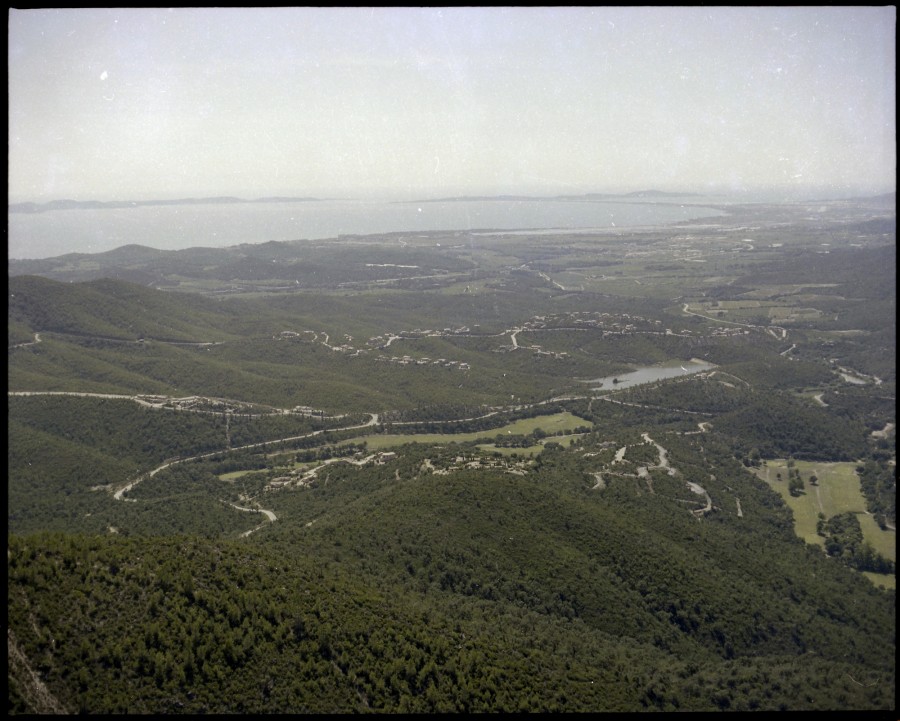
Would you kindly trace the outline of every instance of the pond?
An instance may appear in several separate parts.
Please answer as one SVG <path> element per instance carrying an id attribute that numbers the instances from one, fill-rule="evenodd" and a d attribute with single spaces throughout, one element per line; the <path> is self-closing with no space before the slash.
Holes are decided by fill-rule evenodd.
<path id="1" fill-rule="evenodd" d="M 697 359 L 692 359 L 688 361 L 673 361 L 658 365 L 641 367 L 630 372 L 584 381 L 595 386 L 595 390 L 617 390 L 642 384 L 691 374 L 715 368 L 714 364 Z"/>

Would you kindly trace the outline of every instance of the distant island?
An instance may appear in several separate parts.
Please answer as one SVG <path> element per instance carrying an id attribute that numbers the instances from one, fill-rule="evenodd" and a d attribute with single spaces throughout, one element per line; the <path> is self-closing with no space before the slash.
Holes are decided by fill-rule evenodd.
<path id="1" fill-rule="evenodd" d="M 212 204 L 265 203 L 308 202 L 322 200 L 314 197 L 266 197 L 253 200 L 249 200 L 227 196 L 173 199 L 167 200 L 113 201 L 79 201 L 68 199 L 62 199 L 41 203 L 25 202 L 8 205 L 8 213 L 37 213 L 58 210 L 89 209 L 114 209 L 153 206 Z"/>
<path id="2" fill-rule="evenodd" d="M 685 193 L 654 190 L 644 190 L 621 194 L 593 193 L 574 195 L 540 196 L 510 195 L 475 196 L 461 196 L 403 201 L 396 202 L 413 202 L 417 203 L 475 201 L 581 201 L 624 201 L 638 199 L 661 199 L 704 197 L 697 193 Z"/>
<path id="3" fill-rule="evenodd" d="M 8 204 L 8 213 L 36 213 L 61 210 L 106 209 L 119 209 L 155 206 L 226 204 L 313 202 L 325 200 L 317 197 L 288 197 L 280 196 L 264 197 L 250 200 L 231 196 L 218 196 L 214 197 L 150 200 L 110 201 L 59 199 L 44 203 L 26 202 Z M 394 201 L 398 203 L 423 203 L 473 201 L 565 201 L 590 202 L 626 202 L 630 200 L 645 199 L 670 200 L 674 198 L 702 197 L 696 193 L 681 193 L 653 190 L 647 190 L 618 194 L 591 193 L 578 195 L 539 196 L 513 195 L 478 196 L 462 196 L 428 199 L 418 199 Z"/>

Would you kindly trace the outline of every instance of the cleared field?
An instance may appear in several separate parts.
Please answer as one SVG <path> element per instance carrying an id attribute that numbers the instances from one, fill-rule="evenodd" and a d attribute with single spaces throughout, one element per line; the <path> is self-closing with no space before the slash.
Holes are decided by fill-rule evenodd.
<path id="1" fill-rule="evenodd" d="M 737 310 L 750 308 L 755 309 L 765 305 L 770 305 L 767 303 L 763 303 L 758 300 L 732 300 L 734 301 L 723 300 L 709 306 L 710 309 L 719 308 L 729 310 Z"/>
<path id="2" fill-rule="evenodd" d="M 620 277 L 609 277 L 601 281 L 590 281 L 585 283 L 585 289 L 603 293 L 652 299 L 669 299 L 683 291 L 684 285 L 679 283 L 678 279 L 671 279 L 661 278 L 642 272 L 637 272 L 634 276 Z"/>
<path id="3" fill-rule="evenodd" d="M 253 472 L 255 472 L 251 470 L 240 470 L 218 475 L 221 480 L 226 481 L 233 481 L 243 476 Z"/>
<path id="4" fill-rule="evenodd" d="M 450 283 L 436 290 L 437 293 L 448 295 L 454 295 L 481 294 L 489 291 L 486 281 L 468 280 Z"/>
<path id="5" fill-rule="evenodd" d="M 805 484 L 805 489 L 798 497 L 791 496 L 788 489 L 788 468 L 786 459 L 769 459 L 763 467 L 756 469 L 756 475 L 766 482 L 780 494 L 793 513 L 797 535 L 809 543 L 824 547 L 824 539 L 815 532 L 820 512 L 828 518 L 846 511 L 857 514 L 864 537 L 878 553 L 896 562 L 896 535 L 894 531 L 882 531 L 866 511 L 866 505 L 855 470 L 856 464 L 851 462 L 833 463 L 798 461 L 794 462 Z M 875 584 L 893 588 L 896 584 L 894 576 L 865 573 Z M 809 480 L 813 474 L 818 478 L 818 486 L 812 485 Z"/>
<path id="6" fill-rule="evenodd" d="M 887 589 L 896 589 L 896 577 L 888 575 L 867 572 L 862 573 L 876 586 L 881 586 Z"/>
<path id="7" fill-rule="evenodd" d="M 539 428 L 551 436 L 556 433 L 570 431 L 589 424 L 584 420 L 568 412 L 556 414 L 523 419 L 499 428 L 470 433 L 440 434 L 436 433 L 424 434 L 377 434 L 351 439 L 345 443 L 357 443 L 365 441 L 369 450 L 380 450 L 409 443 L 441 444 L 466 442 L 478 440 L 491 441 L 498 435 L 527 435 Z M 510 449 L 510 451 L 526 452 L 542 450 L 539 445 L 529 449 Z M 551 437 L 545 440 L 562 440 Z"/>
<path id="8" fill-rule="evenodd" d="M 789 319 L 798 320 L 807 320 L 820 318 L 823 314 L 818 309 L 805 307 L 780 306 L 769 308 L 769 317 L 775 320 L 785 320 Z"/>
<path id="9" fill-rule="evenodd" d="M 590 425 L 589 422 L 570 413 L 566 412 L 552 415 L 534 417 L 520 420 L 498 429 L 488 432 L 493 436 L 502 433 L 520 434 L 526 435 L 539 428 L 549 434 L 553 434 L 558 432 L 571 431 L 579 427 Z"/>
<path id="10" fill-rule="evenodd" d="M 812 288 L 826 288 L 835 287 L 836 284 L 787 284 L 783 285 L 771 285 L 761 286 L 754 290 L 742 294 L 743 297 L 748 298 L 771 299 L 800 294 L 804 290 Z"/>

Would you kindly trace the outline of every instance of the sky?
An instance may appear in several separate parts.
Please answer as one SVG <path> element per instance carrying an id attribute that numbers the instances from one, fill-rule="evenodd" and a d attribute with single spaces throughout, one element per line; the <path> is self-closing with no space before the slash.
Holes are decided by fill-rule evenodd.
<path id="1" fill-rule="evenodd" d="M 440 197 L 465 194 L 559 194 L 653 189 L 690 192 L 776 188 L 830 188 L 843 193 L 893 191 L 896 186 L 895 7 L 687 7 L 237 8 L 10 9 L 8 19 L 9 201 L 162 199 L 232 195 L 248 199 L 278 195 L 328 197 Z"/>

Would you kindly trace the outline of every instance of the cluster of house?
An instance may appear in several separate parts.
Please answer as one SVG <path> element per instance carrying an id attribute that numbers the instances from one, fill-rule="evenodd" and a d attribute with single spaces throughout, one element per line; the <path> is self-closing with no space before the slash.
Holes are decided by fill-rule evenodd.
<path id="1" fill-rule="evenodd" d="M 435 365 L 451 369 L 470 370 L 470 363 L 441 358 L 437 359 L 431 359 L 427 357 L 416 358 L 406 355 L 403 356 L 394 356 L 390 357 L 384 356 L 379 356 L 374 359 L 380 362 L 387 362 L 402 365 Z"/>
<path id="2" fill-rule="evenodd" d="M 582 330 L 592 328 L 602 330 L 603 334 L 622 334 L 646 332 L 671 334 L 670 330 L 662 328 L 662 321 L 624 313 L 612 314 L 605 312 L 576 311 L 569 313 L 546 316 L 535 316 L 518 328 L 512 330 L 513 344 L 499 347 L 495 352 L 507 352 L 521 347 L 527 348 L 536 354 L 557 359 L 568 358 L 568 352 L 546 350 L 538 345 L 517 344 L 515 334 L 525 331 L 551 331 Z M 415 329 L 383 334 L 369 338 L 365 344 L 370 348 L 381 350 L 389 347 L 395 340 L 465 335 L 473 333 L 469 325 L 456 328 L 430 329 Z M 395 356 L 378 355 L 374 360 L 401 365 L 431 365 L 462 370 L 470 370 L 470 363 L 443 358 L 433 359 L 426 357 L 417 358 L 409 355 Z M 367 351 L 348 344 L 329 345 L 327 335 L 324 344 L 332 350 L 346 352 L 358 355 Z M 302 334 L 294 331 L 282 331 L 277 337 L 281 339 L 297 338 Z M 319 334 L 312 331 L 302 331 L 313 335 L 313 340 L 317 342 Z M 344 338 L 352 340 L 348 335 Z"/>
<path id="3" fill-rule="evenodd" d="M 750 335 L 750 330 L 745 327 L 722 327 L 720 328 L 716 328 L 709 332 L 711 336 L 729 336 Z"/>
<path id="4" fill-rule="evenodd" d="M 439 468 L 435 466 L 431 459 L 426 459 L 423 464 L 423 470 L 427 470 L 436 475 L 446 475 L 452 472 L 467 469 L 499 469 L 517 475 L 526 475 L 528 467 L 532 464 L 530 460 L 514 460 L 506 456 L 496 457 L 489 457 L 477 454 L 465 456 L 456 456 L 454 461 L 444 467 Z"/>
<path id="5" fill-rule="evenodd" d="M 254 410 L 252 405 L 238 402 L 200 396 L 191 396 L 180 398 L 174 398 L 158 395 L 141 395 L 136 397 L 140 403 L 159 408 L 167 408 L 182 411 L 187 411 L 213 413 L 250 413 Z"/>
<path id="6" fill-rule="evenodd" d="M 467 326 L 462 326 L 458 328 L 445 328 L 437 330 L 431 329 L 421 329 L 417 328 L 409 331 L 401 331 L 397 333 L 388 333 L 372 337 L 367 341 L 367 345 L 382 349 L 390 345 L 393 340 L 422 338 L 427 337 L 442 337 L 452 335 L 458 335 L 471 333 L 471 329 Z"/>
<path id="7" fill-rule="evenodd" d="M 267 482 L 265 490 L 275 490 L 292 485 L 299 486 L 307 485 L 315 480 L 319 470 L 325 466 L 333 463 L 346 462 L 362 466 L 371 464 L 382 465 L 397 458 L 396 452 L 379 452 L 364 457 L 360 452 L 353 457 L 342 458 L 338 457 L 330 458 L 320 465 L 305 469 L 295 469 L 290 471 L 285 475 L 272 478 Z"/>
<path id="8" fill-rule="evenodd" d="M 574 328 L 597 328 L 607 331 L 619 333 L 658 330 L 662 324 L 661 320 L 644 318 L 640 316 L 623 313 L 619 314 L 611 314 L 606 312 L 574 311 L 569 313 L 546 316 L 536 316 L 522 326 L 524 330 L 570 330 Z"/>

